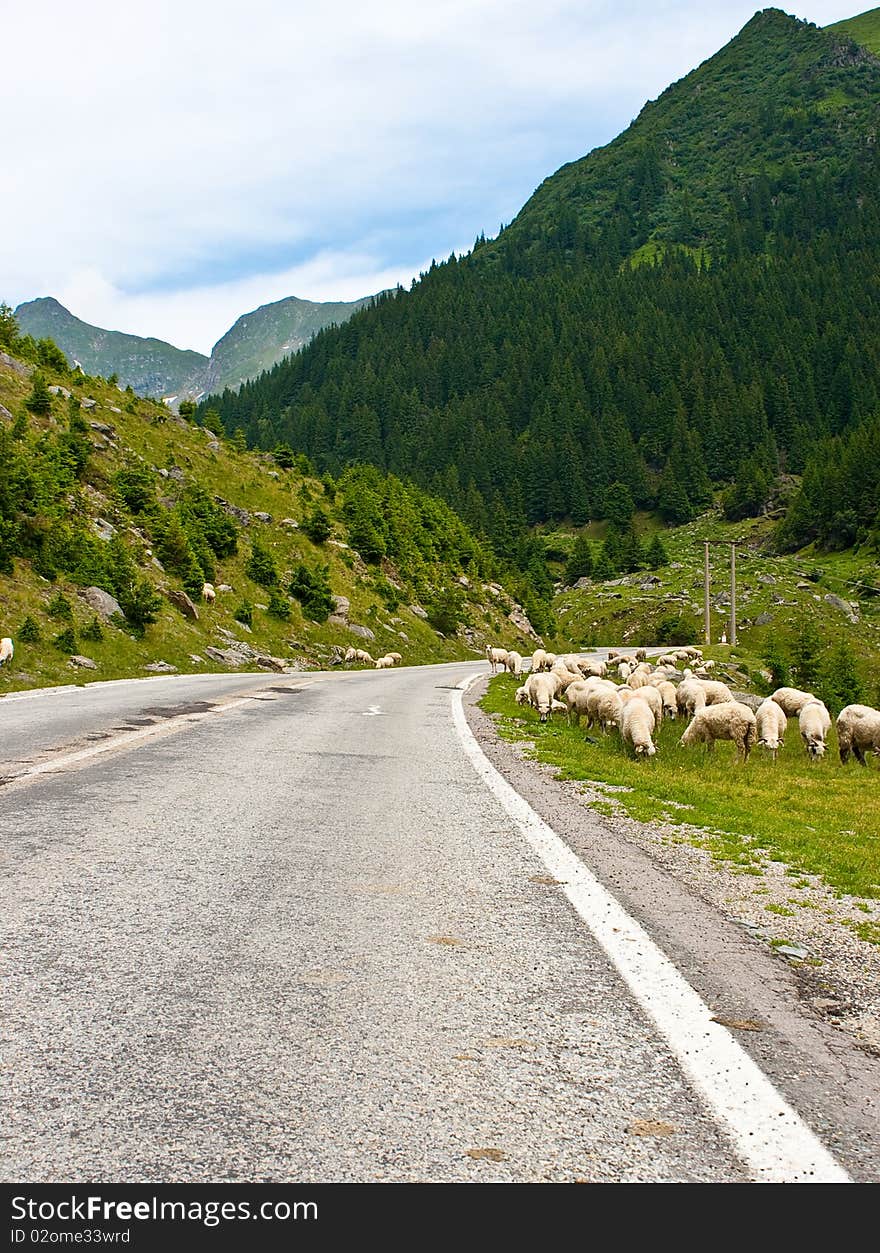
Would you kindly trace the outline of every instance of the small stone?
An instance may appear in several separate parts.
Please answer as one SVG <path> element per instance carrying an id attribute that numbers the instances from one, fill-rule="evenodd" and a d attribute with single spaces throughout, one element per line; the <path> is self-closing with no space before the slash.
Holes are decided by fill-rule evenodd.
<path id="1" fill-rule="evenodd" d="M 777 952 L 782 955 L 795 960 L 804 960 L 808 955 L 808 949 L 794 945 L 777 945 L 775 947 Z"/>
<path id="2" fill-rule="evenodd" d="M 96 663 L 91 659 L 82 655 L 74 654 L 69 659 L 69 664 L 75 667 L 95 670 L 98 668 Z"/>
<path id="3" fill-rule="evenodd" d="M 163 660 L 158 660 L 147 664 L 143 667 L 146 671 L 158 673 L 166 673 L 177 672 L 177 667 Z"/>
<path id="4" fill-rule="evenodd" d="M 427 612 L 420 605 L 412 604 L 409 607 L 410 612 L 417 617 L 423 620 L 427 620 Z"/>

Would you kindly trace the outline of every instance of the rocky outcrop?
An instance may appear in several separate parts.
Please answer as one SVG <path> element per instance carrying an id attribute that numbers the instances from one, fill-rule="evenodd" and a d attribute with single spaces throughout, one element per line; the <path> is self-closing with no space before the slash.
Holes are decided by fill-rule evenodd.
<path id="1" fill-rule="evenodd" d="M 371 629 L 361 625 L 349 623 L 348 630 L 355 635 L 368 640 L 375 640 L 375 634 Z"/>
<path id="2" fill-rule="evenodd" d="M 85 603 L 95 612 L 106 618 L 110 618 L 115 614 L 125 617 L 119 603 L 111 594 L 96 586 L 91 586 L 84 589 L 80 594 Z"/>
<path id="3" fill-rule="evenodd" d="M 185 616 L 195 621 L 199 620 L 199 613 L 198 609 L 189 596 L 183 591 L 176 589 L 171 589 L 166 592 L 167 599 Z"/>
<path id="4" fill-rule="evenodd" d="M 832 607 L 843 613 L 851 624 L 857 624 L 860 620 L 860 614 L 858 604 L 854 602 L 846 602 L 840 597 L 832 593 L 829 593 L 824 596 L 824 601 Z"/>
<path id="5" fill-rule="evenodd" d="M 241 654 L 232 650 L 224 650 L 216 648 L 212 646 L 207 646 L 204 651 L 206 656 L 210 659 L 229 666 L 237 667 L 245 664 L 247 659 Z"/>
<path id="6" fill-rule="evenodd" d="M 82 655 L 74 654 L 69 658 L 69 664 L 74 667 L 79 668 L 83 668 L 91 670 L 97 670 L 98 666 L 93 660 Z"/>

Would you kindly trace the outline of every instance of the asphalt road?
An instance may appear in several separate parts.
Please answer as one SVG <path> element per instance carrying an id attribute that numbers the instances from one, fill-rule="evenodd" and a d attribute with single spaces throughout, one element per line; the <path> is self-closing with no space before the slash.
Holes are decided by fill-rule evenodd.
<path id="1" fill-rule="evenodd" d="M 2 1178 L 26 1181 L 744 1180 L 749 1169 L 571 904 L 468 759 L 451 713 L 452 688 L 484 662 L 393 671 L 291 676 L 206 676 L 100 685 L 0 700 L 0 838 L 4 1080 L 0 1092 Z"/>

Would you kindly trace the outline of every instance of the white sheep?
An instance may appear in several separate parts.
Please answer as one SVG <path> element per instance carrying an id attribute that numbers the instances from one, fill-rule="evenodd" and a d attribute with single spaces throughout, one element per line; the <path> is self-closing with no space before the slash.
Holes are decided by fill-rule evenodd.
<path id="1" fill-rule="evenodd" d="M 647 659 L 647 653 L 645 648 L 639 648 L 635 650 L 634 656 L 637 662 L 645 662 Z"/>
<path id="2" fill-rule="evenodd" d="M 713 751 L 715 740 L 730 740 L 735 743 L 743 762 L 747 761 L 752 746 L 756 738 L 756 718 L 751 709 L 736 702 L 731 701 L 713 705 L 707 705 L 697 710 L 680 740 L 682 746 L 705 742 L 709 751 Z"/>
<path id="3" fill-rule="evenodd" d="M 14 654 L 14 649 L 13 640 L 9 637 L 3 637 L 0 640 L 0 665 L 7 663 L 12 661 Z"/>
<path id="4" fill-rule="evenodd" d="M 558 659 L 557 655 L 548 651 L 545 655 L 544 665 L 544 669 L 549 671 L 551 669 Z"/>
<path id="5" fill-rule="evenodd" d="M 486 646 L 486 655 L 490 665 L 492 674 L 494 675 L 498 667 L 505 668 L 508 654 L 506 650 L 498 647 Z"/>
<path id="6" fill-rule="evenodd" d="M 812 693 L 789 687 L 780 687 L 773 692 L 770 698 L 780 705 L 786 715 L 791 716 L 797 715 L 807 702 L 816 699 Z"/>
<path id="7" fill-rule="evenodd" d="M 703 682 L 685 670 L 685 677 L 676 690 L 676 700 L 678 712 L 686 716 L 690 717 L 705 706 L 707 702 Z"/>
<path id="8" fill-rule="evenodd" d="M 650 707 L 655 719 L 655 725 L 658 729 L 662 722 L 663 712 L 663 700 L 659 691 L 648 683 L 640 688 L 635 690 L 634 694 L 645 702 Z"/>
<path id="9" fill-rule="evenodd" d="M 358 652 L 354 647 L 350 646 L 345 650 L 344 659 L 345 664 L 349 664 L 358 660 Z"/>
<path id="10" fill-rule="evenodd" d="M 625 704 L 616 692 L 611 692 L 601 689 L 594 689 L 589 695 L 587 704 L 588 708 L 588 730 L 596 721 L 604 733 L 611 726 L 620 726 Z"/>
<path id="11" fill-rule="evenodd" d="M 529 703 L 529 696 L 526 684 L 524 684 L 515 691 L 515 700 L 518 705 L 524 705 Z"/>
<path id="12" fill-rule="evenodd" d="M 857 704 L 852 704 L 845 707 L 838 716 L 836 725 L 838 737 L 840 759 L 845 765 L 851 751 L 861 766 L 866 766 L 865 753 L 870 751 L 880 758 L 880 711 L 868 706 Z"/>
<path id="13" fill-rule="evenodd" d="M 768 697 L 759 706 L 755 712 L 757 744 L 768 750 L 775 763 L 779 748 L 783 746 L 787 725 L 787 718 L 780 705 Z"/>
<path id="14" fill-rule="evenodd" d="M 584 681 L 579 670 L 571 671 L 560 662 L 562 661 L 557 661 L 551 669 L 550 674 L 556 678 L 556 694 L 564 692 L 568 686 L 574 683 L 580 683 Z"/>
<path id="15" fill-rule="evenodd" d="M 654 683 L 653 681 L 651 685 L 659 692 L 661 698 L 663 714 L 664 716 L 673 720 L 677 717 L 677 691 L 675 685 L 668 680 L 661 679 Z"/>
<path id="16" fill-rule="evenodd" d="M 538 712 L 541 723 L 547 721 L 551 713 L 551 706 L 557 695 L 556 676 L 546 673 L 531 674 L 525 686 L 527 690 L 529 702 Z"/>
<path id="17" fill-rule="evenodd" d="M 546 668 L 544 664 L 547 655 L 544 649 L 540 648 L 534 651 L 531 660 L 531 673 L 538 673 L 542 671 Z"/>
<path id="18" fill-rule="evenodd" d="M 390 652 L 386 655 L 391 658 L 395 665 L 400 664 L 402 660 L 402 655 L 398 652 Z"/>
<path id="19" fill-rule="evenodd" d="M 802 705 L 798 715 L 800 732 L 811 762 L 817 760 L 823 756 L 826 750 L 826 736 L 831 727 L 831 717 L 824 703 L 817 699 L 812 699 Z"/>
<path id="20" fill-rule="evenodd" d="M 369 665 L 374 665 L 374 660 L 371 654 L 367 650 L 358 649 L 356 652 L 356 660 L 362 664 Z"/>
<path id="21" fill-rule="evenodd" d="M 641 697 L 635 697 L 624 705 L 620 720 L 621 735 L 624 743 L 632 747 L 636 756 L 653 756 L 657 752 L 652 740 L 655 720 L 653 712 Z"/>
<path id="22" fill-rule="evenodd" d="M 389 655 L 385 655 L 376 660 L 374 664 L 375 669 L 393 668 L 394 664 L 393 660 Z"/>
<path id="23" fill-rule="evenodd" d="M 206 604 L 214 604 L 216 599 L 216 591 L 212 583 L 204 581 L 202 589 L 202 598 Z"/>
<path id="24" fill-rule="evenodd" d="M 630 664 L 625 661 L 618 663 L 617 670 L 618 675 L 622 682 L 627 682 L 632 672 Z"/>
<path id="25" fill-rule="evenodd" d="M 516 676 L 521 675 L 523 659 L 521 655 L 518 651 L 512 650 L 507 653 L 506 668 L 509 673 Z"/>

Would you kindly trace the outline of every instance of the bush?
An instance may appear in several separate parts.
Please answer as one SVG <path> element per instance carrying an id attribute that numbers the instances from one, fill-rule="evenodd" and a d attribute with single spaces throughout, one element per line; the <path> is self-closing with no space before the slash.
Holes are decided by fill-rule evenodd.
<path id="1" fill-rule="evenodd" d="M 463 619 L 463 597 L 455 588 L 449 587 L 440 592 L 426 607 L 428 623 L 443 636 L 449 636 L 454 635 Z"/>
<path id="2" fill-rule="evenodd" d="M 92 619 L 82 630 L 81 635 L 82 639 L 94 642 L 101 642 L 104 638 L 104 633 L 101 621 L 96 613 Z"/>
<path id="3" fill-rule="evenodd" d="M 292 609 L 290 601 L 276 586 L 270 589 L 268 604 L 267 608 L 270 615 L 279 619 L 279 620 L 286 621 L 290 618 Z"/>
<path id="4" fill-rule="evenodd" d="M 274 559 L 271 554 L 257 541 L 253 541 L 251 554 L 248 560 L 245 569 L 246 574 L 257 584 L 268 589 L 278 585 L 278 574 Z"/>
<path id="5" fill-rule="evenodd" d="M 71 622 L 73 621 L 73 609 L 71 603 L 62 592 L 58 592 L 49 603 L 47 607 L 47 612 L 50 617 Z"/>
<path id="6" fill-rule="evenodd" d="M 325 621 L 334 606 L 329 581 L 327 567 L 321 567 L 313 571 L 300 562 L 293 573 L 288 588 L 289 594 L 299 601 L 305 614 L 314 621 L 319 622 Z"/>
<path id="7" fill-rule="evenodd" d="M 303 522 L 301 528 L 304 534 L 315 544 L 324 544 L 330 537 L 332 530 L 330 519 L 325 511 L 320 508 L 316 508 Z"/>
<path id="8" fill-rule="evenodd" d="M 52 644 L 60 651 L 70 655 L 77 652 L 77 642 L 75 634 L 71 627 L 67 627 L 54 637 Z"/>
<path id="9" fill-rule="evenodd" d="M 118 597 L 121 609 L 125 615 L 127 624 L 138 638 L 143 636 L 147 626 L 156 621 L 162 602 L 161 598 L 155 591 L 151 583 L 145 578 L 135 578 L 126 586 L 118 590 Z"/>
<path id="10" fill-rule="evenodd" d="M 17 639 L 25 643 L 38 642 L 42 639 L 42 634 L 38 624 L 29 614 L 23 622 L 18 632 Z"/>
<path id="11" fill-rule="evenodd" d="M 245 599 L 238 607 L 233 614 L 235 620 L 249 627 L 253 626 L 253 614 L 254 610 L 253 605 L 249 600 Z"/>
<path id="12" fill-rule="evenodd" d="M 25 402 L 27 409 L 37 414 L 45 415 L 51 413 L 51 397 L 44 379 L 41 373 L 36 372 L 33 376 L 33 384 L 31 393 Z"/>

